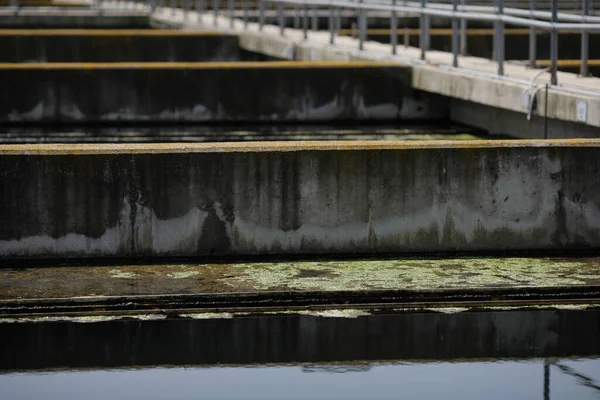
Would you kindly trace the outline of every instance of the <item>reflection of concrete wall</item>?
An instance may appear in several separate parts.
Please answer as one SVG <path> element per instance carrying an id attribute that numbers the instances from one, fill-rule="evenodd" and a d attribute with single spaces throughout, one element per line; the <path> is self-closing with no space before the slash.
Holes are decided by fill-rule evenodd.
<path id="1" fill-rule="evenodd" d="M 104 32 L 92 31 L 58 34 L 54 32 L 20 31 L 0 36 L 0 62 L 149 62 L 172 61 L 240 61 L 240 54 L 237 37 L 232 35 L 224 35 L 178 32 L 156 33 L 150 30 L 129 32 L 121 30 Z"/>
<path id="2" fill-rule="evenodd" d="M 27 12 L 15 14 L 11 13 L 0 16 L 0 28 L 23 29 L 43 29 L 47 28 L 58 29 L 132 29 L 136 28 L 141 29 L 150 28 L 151 24 L 146 14 L 138 12 L 121 12 L 120 15 L 104 15 L 99 17 L 96 10 L 78 10 L 74 13 L 68 13 L 63 10 L 54 11 L 48 10 L 42 10 L 37 12 L 33 10 L 27 10 Z"/>
<path id="3" fill-rule="evenodd" d="M 543 311 L 465 312 L 451 315 L 435 313 L 381 315 L 353 318 L 331 318 L 289 315 L 203 320 L 180 319 L 151 321 L 125 320 L 94 323 L 74 323 L 56 322 L 0 324 L 0 335 L 4 344 L 0 347 L 0 370 L 37 369 L 55 367 L 102 367 L 166 365 L 279 363 L 406 359 L 442 360 L 496 357 L 559 357 L 597 355 L 600 350 L 598 310 L 588 311 Z"/>
<path id="4" fill-rule="evenodd" d="M 595 183 L 600 166 L 597 147 L 539 147 L 518 143 L 508 147 L 483 147 L 495 142 L 454 144 L 446 143 L 382 150 L 366 145 L 367 150 L 349 150 L 341 143 L 335 151 L 316 144 L 285 145 L 259 144 L 250 149 L 247 144 L 225 147 L 219 144 L 180 147 L 189 153 L 161 153 L 165 145 L 137 147 L 142 153 L 99 154 L 77 155 L 81 147 L 70 147 L 71 155 L 30 156 L 27 146 L 22 154 L 0 156 L 0 255 L 6 257 L 49 257 L 252 254 L 279 254 L 499 250 L 599 248 L 600 244 L 600 189 Z M 92 152 L 113 151 L 99 146 Z"/>
<path id="5" fill-rule="evenodd" d="M 0 68 L 0 92 L 12 95 L 0 97 L 0 122 L 60 122 L 131 121 L 319 121 L 342 120 L 390 120 L 445 117 L 447 113 L 447 102 L 439 100 L 432 95 L 414 93 L 409 89 L 410 67 L 388 67 L 375 64 L 352 66 L 342 63 L 335 65 L 300 63 L 239 64 L 200 64 L 182 65 L 164 64 L 156 66 L 67 66 L 49 69 L 34 64 Z"/>

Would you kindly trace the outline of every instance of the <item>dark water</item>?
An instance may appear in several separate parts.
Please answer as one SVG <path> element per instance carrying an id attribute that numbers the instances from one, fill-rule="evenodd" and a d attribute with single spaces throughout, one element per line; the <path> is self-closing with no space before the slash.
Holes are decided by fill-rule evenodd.
<path id="1" fill-rule="evenodd" d="M 46 373 L 16 373 L 0 375 L 0 393 L 4 399 L 262 399 L 431 399 L 446 398 L 469 399 L 599 399 L 600 360 L 553 360 L 554 364 L 546 366 L 543 360 L 532 361 L 380 364 L 349 367 L 308 365 L 300 366 L 184 368 L 161 368 L 134 370 L 100 370 Z"/>
<path id="2" fill-rule="evenodd" d="M 76 321 L 50 320 L 0 323 L 0 399 L 107 399 L 111 398 L 296 399 L 357 399 L 442 398 L 473 399 L 552 398 L 587 399 L 600 398 L 600 309 L 574 309 L 463 311 L 444 311 L 354 313 L 345 311 L 335 315 L 324 313 L 289 313 L 260 315 L 196 314 L 93 320 L 83 318 Z"/>
<path id="3" fill-rule="evenodd" d="M 75 126 L 64 125 L 28 126 L 0 126 L 0 144 L 31 143 L 88 143 L 133 142 L 143 143 L 148 142 L 220 142 L 243 141 L 318 140 L 433 140 L 438 139 L 461 140 L 486 139 L 503 139 L 499 135 L 489 136 L 480 130 L 444 122 L 419 122 L 395 124 L 342 122 L 334 124 L 269 124 L 243 123 L 232 125 L 211 123 L 201 124 L 178 124 L 164 125 L 152 124 L 140 125 L 123 123 L 115 126 L 105 125 Z"/>

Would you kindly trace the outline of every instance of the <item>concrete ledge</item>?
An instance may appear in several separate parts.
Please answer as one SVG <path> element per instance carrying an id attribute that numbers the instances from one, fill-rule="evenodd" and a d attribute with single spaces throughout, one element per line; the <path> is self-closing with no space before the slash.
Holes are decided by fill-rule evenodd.
<path id="1" fill-rule="evenodd" d="M 444 118 L 447 114 L 447 106 L 433 101 L 432 97 L 416 98 L 408 87 L 410 80 L 410 68 L 373 63 L 344 64 L 279 62 L 275 63 L 128 63 L 79 64 L 71 63 L 47 64 L 0 64 L 0 92 L 13 94 L 0 98 L 0 122 L 86 122 L 113 121 L 300 121 L 429 119 Z"/>
<path id="2" fill-rule="evenodd" d="M 241 150 L 249 145 L 226 146 L 222 144 L 181 146 L 176 152 L 161 151 L 175 145 L 135 146 L 140 152 L 117 153 L 118 146 L 108 146 L 107 153 L 65 155 L 64 151 L 80 146 L 49 146 L 58 154 L 34 154 L 41 146 L 6 146 L 8 153 L 0 156 L 0 255 L 5 258 L 38 257 L 105 257 L 332 254 L 521 250 L 600 249 L 600 190 L 593 183 L 600 170 L 599 143 L 590 140 L 581 145 L 565 142 L 562 146 L 533 142 L 512 146 L 466 144 L 412 147 L 400 142 L 388 149 L 367 147 L 342 152 L 327 146 L 317 150 L 306 147 L 287 152 L 282 144 L 253 144 L 253 151 Z M 187 152 L 190 148 L 205 152 Z"/>

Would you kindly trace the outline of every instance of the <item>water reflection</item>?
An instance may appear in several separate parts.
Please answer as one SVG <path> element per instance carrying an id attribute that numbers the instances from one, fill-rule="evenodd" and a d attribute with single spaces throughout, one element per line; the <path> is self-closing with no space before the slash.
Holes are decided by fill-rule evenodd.
<path id="1" fill-rule="evenodd" d="M 598 399 L 598 391 L 555 365 L 545 364 L 544 360 L 525 361 L 416 363 L 396 364 L 375 364 L 361 372 L 341 373 L 323 369 L 320 373 L 306 373 L 306 369 L 301 366 L 183 368 L 164 368 L 117 370 L 65 371 L 41 373 L 12 373 L 0 375 L 0 397 L 8 399 L 26 398 L 33 399 L 205 399 L 436 399 L 444 398 L 469 399 L 513 399 L 517 398 L 572 399 Z M 561 360 L 560 365 L 591 381 L 600 376 L 600 360 Z"/>
<path id="2" fill-rule="evenodd" d="M 600 355 L 600 310 L 562 310 L 468 312 L 449 314 L 433 312 L 375 314 L 349 318 L 291 314 L 280 314 L 213 319 L 173 318 L 157 320 L 123 319 L 89 323 L 59 321 L 35 323 L 0 323 L 0 370 L 10 370 L 58 368 L 103 368 L 172 365 L 262 364 L 267 363 L 301 363 L 320 364 L 334 362 L 359 367 L 360 363 L 346 364 L 351 361 L 414 360 L 453 360 L 468 359 L 589 357 Z"/>

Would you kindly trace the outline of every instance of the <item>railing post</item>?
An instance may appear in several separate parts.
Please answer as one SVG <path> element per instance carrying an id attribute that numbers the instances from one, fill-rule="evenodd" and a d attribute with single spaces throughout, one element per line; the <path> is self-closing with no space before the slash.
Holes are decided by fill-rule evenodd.
<path id="1" fill-rule="evenodd" d="M 316 6 L 312 6 L 311 9 L 312 13 L 311 28 L 313 31 L 317 31 L 318 29 L 318 23 L 317 8 Z"/>
<path id="2" fill-rule="evenodd" d="M 212 1 L 213 13 L 213 23 L 216 27 L 218 25 L 218 21 L 219 5 L 219 0 L 214 0 Z"/>
<path id="3" fill-rule="evenodd" d="M 308 38 L 308 6 L 305 2 L 304 6 L 303 15 L 303 36 L 305 40 Z"/>
<path id="4" fill-rule="evenodd" d="M 495 47 L 495 57 L 498 64 L 498 75 L 504 75 L 504 22 L 498 19 L 495 23 L 495 35 L 494 39 Z M 497 8 L 497 15 L 499 18 L 503 16 L 504 0 L 496 0 Z"/>
<path id="5" fill-rule="evenodd" d="M 551 85 L 557 85 L 557 72 L 558 50 L 558 35 L 555 26 L 557 22 L 558 4 L 558 0 L 552 0 L 552 16 L 551 23 L 552 21 L 551 36 Z"/>
<path id="6" fill-rule="evenodd" d="M 259 1 L 258 6 L 259 4 L 259 30 L 262 31 L 264 27 L 265 21 L 265 1 L 263 0 L 257 0 Z"/>
<path id="7" fill-rule="evenodd" d="M 532 69 L 537 67 L 536 57 L 537 49 L 537 33 L 535 27 L 530 27 L 529 36 L 529 65 Z M 530 0 L 530 10 L 532 14 L 530 19 L 535 19 L 533 14 L 536 9 L 536 0 Z"/>
<path id="8" fill-rule="evenodd" d="M 583 31 L 581 35 L 581 59 L 580 74 L 585 77 L 589 74 L 588 64 L 589 50 L 589 34 L 587 31 Z M 584 17 L 589 15 L 589 6 L 590 0 L 583 0 L 583 13 L 582 13 Z"/>
<path id="9" fill-rule="evenodd" d="M 190 5 L 191 0 L 182 0 L 183 2 L 183 19 L 187 21 L 188 17 L 189 17 Z"/>
<path id="10" fill-rule="evenodd" d="M 410 47 L 410 30 L 408 24 L 408 15 L 405 14 L 404 23 L 403 39 L 404 47 L 406 48 Z M 404 0 L 403 5 L 406 6 L 408 5 L 407 0 Z"/>
<path id="11" fill-rule="evenodd" d="M 284 3 L 280 2 L 279 4 L 278 2 L 278 19 L 280 30 L 280 35 L 282 36 L 284 35 L 285 25 L 285 14 Z"/>
<path id="12" fill-rule="evenodd" d="M 366 13 L 365 9 L 361 8 L 359 10 L 359 19 L 358 23 L 359 27 L 359 50 L 363 50 L 364 48 L 364 43 L 366 36 Z M 363 5 L 364 1 L 365 0 L 359 0 L 359 4 Z"/>
<path id="13" fill-rule="evenodd" d="M 460 54 L 463 56 L 467 56 L 467 20 L 463 18 L 460 21 Z M 467 0 L 461 0 L 461 5 L 464 6 L 467 4 Z"/>
<path id="14" fill-rule="evenodd" d="M 456 17 L 452 17 L 451 24 L 452 30 L 452 34 L 451 45 L 453 57 L 453 67 L 458 67 L 458 49 L 459 43 L 458 30 L 458 21 Z M 458 7 L 458 0 L 452 0 L 453 12 L 456 12 Z"/>
<path id="15" fill-rule="evenodd" d="M 196 3 L 197 21 L 201 22 L 202 20 L 202 15 L 204 12 L 204 1 L 206 0 L 196 0 Z"/>
<path id="16" fill-rule="evenodd" d="M 397 23 L 397 13 L 394 9 L 391 14 L 390 27 L 390 41 L 392 48 L 392 54 L 397 54 L 397 28 L 398 30 Z M 392 0 L 392 6 L 396 6 L 396 1 L 398 0 Z"/>
<path id="17" fill-rule="evenodd" d="M 330 44 L 334 44 L 335 38 L 335 12 L 336 8 L 330 6 L 329 11 L 329 17 L 328 22 L 330 34 Z"/>
<path id="18" fill-rule="evenodd" d="M 419 44 L 421 51 L 421 59 L 425 61 L 426 55 L 426 50 L 427 52 L 426 45 L 426 17 L 424 13 L 420 14 L 419 26 L 420 30 L 419 35 Z M 422 11 L 424 11 L 426 4 L 426 0 L 420 0 L 420 6 Z"/>
<path id="19" fill-rule="evenodd" d="M 300 18 L 299 16 L 300 12 L 299 8 L 297 4 L 294 4 L 294 8 L 293 27 L 295 29 L 299 29 L 300 25 Z"/>
<path id="20" fill-rule="evenodd" d="M 243 3 L 243 16 L 244 26 L 244 30 L 247 30 L 249 21 L 249 0 L 244 0 Z"/>
<path id="21" fill-rule="evenodd" d="M 234 26 L 234 0 L 228 0 L 228 14 L 230 21 L 230 28 L 233 28 Z"/>

